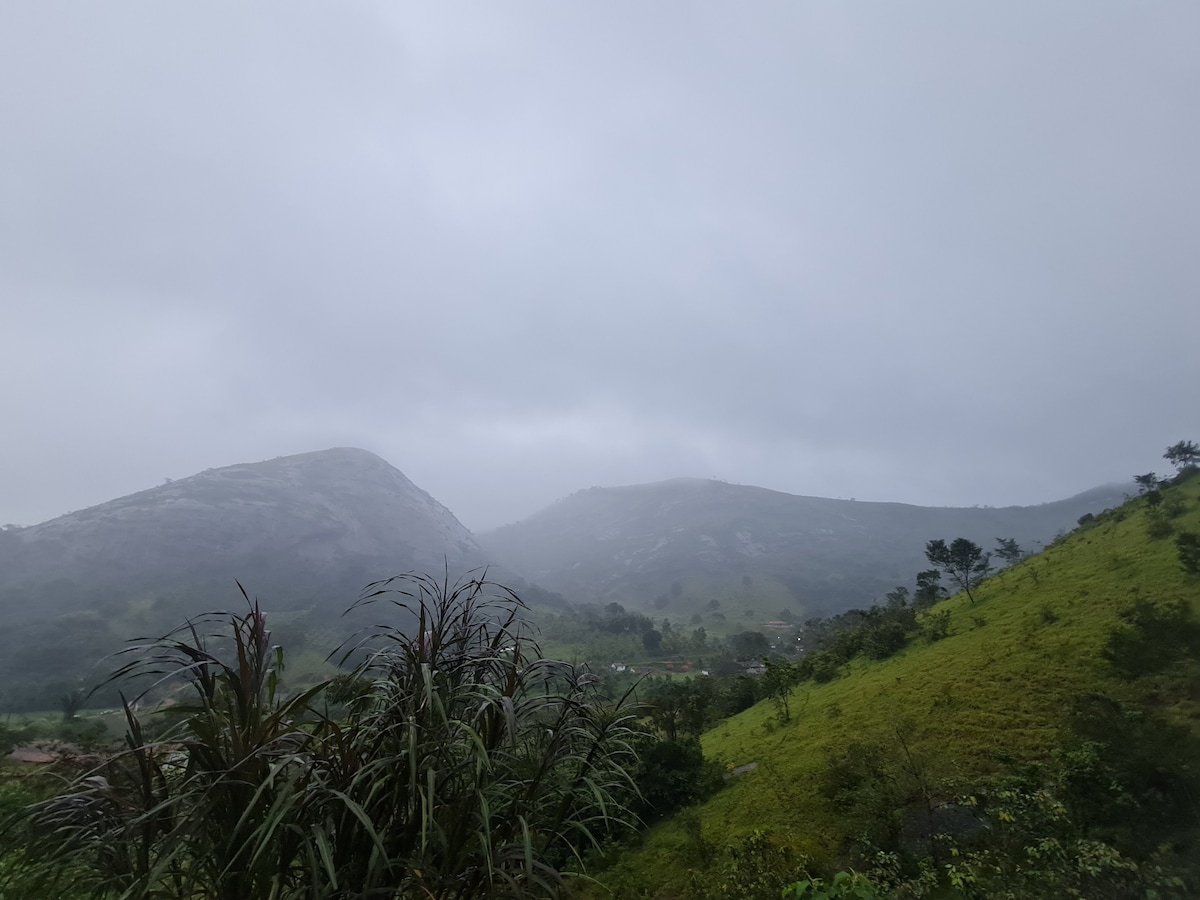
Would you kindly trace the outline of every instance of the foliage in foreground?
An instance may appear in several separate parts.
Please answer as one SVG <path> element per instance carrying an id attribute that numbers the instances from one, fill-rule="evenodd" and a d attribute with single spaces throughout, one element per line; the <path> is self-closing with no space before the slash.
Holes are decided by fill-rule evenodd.
<path id="1" fill-rule="evenodd" d="M 32 815 L 15 820 L 21 850 L 10 857 L 0 896 L 111 898 L 435 898 L 557 896 L 564 892 L 563 869 L 600 838 L 633 825 L 633 717 L 623 704 L 601 700 L 592 676 L 567 664 L 542 659 L 520 618 L 520 599 L 479 579 L 450 584 L 421 576 L 403 576 L 367 587 L 359 604 L 386 603 L 413 627 L 378 626 L 346 654 L 362 660 L 351 677 L 336 681 L 346 707 L 329 707 L 325 683 L 288 698 L 277 689 L 283 658 L 256 603 L 243 615 L 230 616 L 231 646 L 193 624 L 145 647 L 117 676 L 154 676 L 191 696 L 160 714 L 166 721 L 154 741 L 127 703 L 127 750 L 62 794 L 34 806 Z"/>

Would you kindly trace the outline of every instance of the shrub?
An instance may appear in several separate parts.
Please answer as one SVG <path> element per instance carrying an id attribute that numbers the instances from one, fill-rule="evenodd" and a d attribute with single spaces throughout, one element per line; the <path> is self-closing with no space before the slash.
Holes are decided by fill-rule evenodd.
<path id="1" fill-rule="evenodd" d="M 736 843 L 728 845 L 703 873 L 692 872 L 689 895 L 698 900 L 780 900 L 782 886 L 803 877 L 807 861 L 804 857 L 773 841 L 762 831 L 757 830 Z"/>
<path id="2" fill-rule="evenodd" d="M 146 645 L 116 676 L 147 674 L 178 685 L 191 698 L 164 711 L 169 724 L 160 742 L 150 742 L 130 705 L 126 705 L 128 751 L 70 791 L 34 807 L 20 878 L 38 888 L 27 896 L 227 897 L 245 900 L 331 896 L 507 897 L 559 896 L 564 888 L 561 866 L 607 833 L 632 826 L 634 735 L 629 711 L 598 696 L 595 677 L 568 664 L 544 660 L 521 621 L 522 602 L 509 591 L 476 579 L 453 584 L 413 575 L 369 585 L 359 603 L 387 603 L 409 629 L 379 625 L 346 652 L 364 659 L 352 675 L 371 686 L 335 721 L 318 704 L 324 683 L 285 699 L 278 690 L 284 652 L 273 644 L 259 605 L 227 619 L 232 643 L 228 656 L 201 634 L 215 616 Z"/>
<path id="3" fill-rule="evenodd" d="M 1175 540 L 1179 561 L 1185 572 L 1190 576 L 1200 575 L 1200 535 L 1189 532 L 1184 532 L 1177 535 Z"/>
<path id="4" fill-rule="evenodd" d="M 1200 743 L 1186 726 L 1171 722 L 1152 711 L 1130 706 L 1100 693 L 1077 697 L 1069 708 L 1067 737 L 1057 756 L 1056 788 L 1076 822 L 1124 850 L 1150 852 L 1161 841 L 1175 836 L 1175 831 L 1195 824 L 1195 797 L 1200 796 L 1200 776 L 1194 764 L 1200 757 Z"/>
<path id="5" fill-rule="evenodd" d="M 1160 606 L 1139 598 L 1121 614 L 1122 623 L 1111 630 L 1101 654 L 1118 675 L 1129 680 L 1162 671 L 1170 666 L 1183 656 L 1200 651 L 1200 623 L 1196 622 L 1186 601 L 1180 600 Z"/>
<path id="6" fill-rule="evenodd" d="M 922 625 L 922 633 L 929 642 L 934 642 L 946 638 L 949 634 L 951 614 L 949 610 L 942 610 L 936 613 L 930 613 L 925 616 Z"/>
<path id="7" fill-rule="evenodd" d="M 867 656 L 873 659 L 887 659 L 904 648 L 907 638 L 907 630 L 902 622 L 887 622 L 866 629 L 863 638 L 863 649 Z"/>
<path id="8" fill-rule="evenodd" d="M 806 668 L 810 670 L 812 679 L 818 683 L 826 683 L 833 680 L 839 673 L 842 663 L 834 653 L 822 650 L 814 652 L 807 657 L 805 662 L 809 664 Z"/>
<path id="9" fill-rule="evenodd" d="M 881 895 L 876 886 L 868 877 L 858 872 L 837 872 L 829 881 L 812 877 L 803 879 L 785 887 L 782 893 L 783 900 L 842 900 L 874 900 Z"/>
<path id="10" fill-rule="evenodd" d="M 1174 532 L 1174 526 L 1170 519 L 1159 509 L 1150 509 L 1147 514 L 1147 535 L 1152 540 L 1161 540 L 1171 536 Z"/>
<path id="11" fill-rule="evenodd" d="M 639 754 L 636 781 L 641 797 L 639 809 L 642 820 L 648 822 L 669 814 L 686 805 L 706 798 L 721 787 L 723 770 L 719 763 L 705 759 L 698 738 L 688 737 L 678 740 L 658 740 L 651 737 Z"/>

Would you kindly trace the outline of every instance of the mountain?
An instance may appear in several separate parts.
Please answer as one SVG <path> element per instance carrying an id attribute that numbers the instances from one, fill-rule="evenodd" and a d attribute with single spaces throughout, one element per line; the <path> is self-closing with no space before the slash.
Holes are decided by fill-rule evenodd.
<path id="1" fill-rule="evenodd" d="M 380 457 L 360 449 L 341 448 L 210 470 L 23 529 L 9 530 L 0 546 L 0 586 L 67 578 L 88 584 L 139 587 L 170 582 L 212 580 L 232 585 L 239 578 L 257 590 L 326 585 L 353 571 L 360 582 L 410 569 L 441 570 L 447 559 L 453 568 L 482 562 L 481 551 L 471 535 L 448 510 Z"/>
<path id="2" fill-rule="evenodd" d="M 71 678 L 132 636 L 163 633 L 188 617 L 242 603 L 235 580 L 272 612 L 278 637 L 294 649 L 315 628 L 346 628 L 337 619 L 368 582 L 412 570 L 459 575 L 485 562 L 480 546 L 448 510 L 380 457 L 360 449 L 340 448 L 209 470 L 33 526 L 0 532 L 0 695 L 0 706 L 54 705 L 62 678 Z"/>
<path id="3" fill-rule="evenodd" d="M 1013 538 L 1028 551 L 1074 527 L 1081 516 L 1121 504 L 1121 487 L 1099 488 L 1066 500 L 1029 507 L 987 508 L 928 508 L 896 503 L 859 502 L 800 496 L 711 480 L 677 479 L 653 484 L 582 490 L 518 523 L 478 535 L 481 545 L 527 578 L 577 601 L 629 603 L 674 611 L 693 609 L 696 601 L 758 592 L 759 605 L 775 601 L 797 605 L 805 612 L 828 613 L 865 605 L 898 584 L 910 584 L 918 571 L 929 568 L 923 550 L 928 539 L 966 537 L 990 550 L 998 538 Z"/>

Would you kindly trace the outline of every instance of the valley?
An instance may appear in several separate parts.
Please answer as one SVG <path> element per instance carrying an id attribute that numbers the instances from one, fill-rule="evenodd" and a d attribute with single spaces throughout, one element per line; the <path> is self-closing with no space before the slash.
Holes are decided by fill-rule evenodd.
<path id="1" fill-rule="evenodd" d="M 587 897 L 723 900 L 777 896 L 788 883 L 827 883 L 839 871 L 873 896 L 1025 896 L 1119 885 L 1110 896 L 1185 897 L 1200 824 L 1187 800 L 1200 786 L 1200 635 L 1197 573 L 1188 569 L 1189 535 L 1200 534 L 1200 475 L 1185 465 L 1176 479 L 1139 483 L 1136 497 L 1110 487 L 1040 506 L 1003 509 L 938 509 L 800 497 L 719 482 L 687 480 L 580 492 L 517 525 L 476 536 L 393 467 L 363 450 L 334 450 L 203 473 L 0 537 L 0 615 L 7 746 L 53 737 L 101 748 L 126 726 L 119 714 L 94 715 L 139 689 L 148 710 L 183 703 L 192 674 L 161 683 L 135 664 L 120 682 L 105 682 L 100 656 L 193 619 L 197 628 L 158 643 L 178 665 L 194 653 L 257 653 L 258 703 L 295 711 L 296 720 L 270 718 L 305 742 L 317 739 L 329 710 L 371 733 L 373 719 L 354 720 L 356 703 L 368 703 L 371 656 L 335 649 L 364 625 L 420 653 L 415 634 L 453 634 L 455 599 L 499 584 L 499 607 L 519 597 L 494 640 L 489 617 L 459 639 L 529 648 L 532 678 L 541 658 L 562 660 L 599 709 L 610 708 L 639 750 L 621 765 L 633 794 L 613 784 L 611 802 L 645 824 L 632 832 L 601 815 L 607 837 L 570 845 L 594 881 L 571 889 Z M 953 569 L 933 546 L 951 537 L 978 553 L 980 573 L 969 594 L 954 592 Z M 1038 840 L 1054 840 L 1055 858 L 1035 872 L 1013 862 Z M 235 644 L 216 636 L 231 622 L 245 633 Z M 255 591 L 237 592 L 242 570 L 254 576 Z M 277 666 L 267 649 L 282 646 Z"/>

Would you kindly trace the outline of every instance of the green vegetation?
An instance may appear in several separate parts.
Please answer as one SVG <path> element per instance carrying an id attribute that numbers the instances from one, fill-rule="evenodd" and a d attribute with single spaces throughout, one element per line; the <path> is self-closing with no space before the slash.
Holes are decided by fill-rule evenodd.
<path id="1" fill-rule="evenodd" d="M 1154 539 L 1154 522 L 1164 519 L 1177 535 L 1200 533 L 1200 477 L 1189 469 L 1161 488 L 1157 505 L 1144 494 L 1090 519 L 1074 533 L 971 587 L 974 602 L 964 593 L 916 614 L 920 627 L 893 656 L 877 660 L 862 644 L 870 612 L 799 662 L 814 672 L 785 693 L 716 725 L 702 737 L 704 753 L 733 767 L 757 763 L 709 799 L 655 826 L 628 850 L 608 852 L 598 878 L 615 897 L 719 898 L 722 884 L 772 882 L 776 897 L 786 885 L 808 881 L 805 897 L 830 888 L 837 872 L 862 873 L 858 886 L 882 896 L 1046 897 L 1055 896 L 1185 898 L 1200 894 L 1200 639 L 1200 591 L 1184 560 L 1191 543 Z M 839 642 L 859 649 L 831 656 Z M 818 648 L 817 636 L 806 629 L 804 643 Z"/>
<path id="2" fill-rule="evenodd" d="M 1181 441 L 1167 448 L 1163 456 L 1181 472 L 1200 463 L 1200 445 L 1192 441 Z"/>
<path id="3" fill-rule="evenodd" d="M 948 545 L 942 539 L 932 540 L 927 543 L 925 553 L 928 561 L 950 577 L 966 594 L 971 603 L 976 602 L 971 589 L 976 586 L 991 572 L 990 554 L 985 554 L 981 548 L 973 542 L 964 538 L 956 538 Z"/>
<path id="4" fill-rule="evenodd" d="M 370 586 L 349 615 L 388 619 L 344 647 L 336 677 L 284 680 L 284 658 L 255 602 L 245 614 L 204 619 L 133 650 L 114 680 L 160 702 L 144 719 L 125 703 L 126 750 L 91 765 L 64 764 L 69 790 L 38 777 L 0 785 L 0 897 L 128 898 L 589 897 L 721 900 L 917 897 L 1070 897 L 1178 900 L 1200 894 L 1200 476 L 1187 441 L 1167 451 L 1181 472 L 1168 482 L 1147 474 L 1143 491 L 1120 507 L 1081 520 L 1078 529 L 1031 557 L 1011 538 L 995 539 L 1005 569 L 993 574 L 988 553 L 965 537 L 925 544 L 930 568 L 871 606 L 797 624 L 787 608 L 762 631 L 736 624 L 710 632 L 703 622 L 726 606 L 714 598 L 685 626 L 610 603 L 546 621 L 550 644 L 615 664 L 600 676 L 579 665 L 544 659 L 516 594 L 475 579 L 455 584 L 411 575 Z M 58 689 L 59 730 L 81 735 L 90 727 L 77 684 Z M 688 596 L 682 577 L 661 595 L 664 609 Z M 31 726 L 4 724 L 0 744 L 25 740 Z M 947 599 L 942 574 L 964 591 Z"/>
<path id="5" fill-rule="evenodd" d="M 173 701 L 144 724 L 127 704 L 127 750 L 74 780 L 69 791 L 42 801 L 7 822 L 0 896 L 47 898 L 234 898 L 558 896 L 565 891 L 564 870 L 584 849 L 633 825 L 636 796 L 630 773 L 637 762 L 632 712 L 599 696 L 594 675 L 542 658 L 519 616 L 521 601 L 478 580 L 453 585 L 414 575 L 370 586 L 361 604 L 386 603 L 411 629 L 377 626 L 346 653 L 361 661 L 350 676 L 286 696 L 278 688 L 284 660 L 257 605 L 228 620 L 229 637 L 205 637 L 203 621 L 138 649 L 116 677 L 156 677 Z"/>

